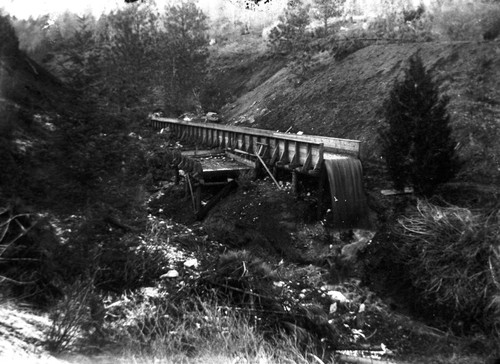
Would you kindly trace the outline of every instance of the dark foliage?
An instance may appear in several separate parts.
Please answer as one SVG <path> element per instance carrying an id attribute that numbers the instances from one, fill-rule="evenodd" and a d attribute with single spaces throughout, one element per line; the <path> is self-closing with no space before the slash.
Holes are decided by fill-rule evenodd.
<path id="1" fill-rule="evenodd" d="M 12 297 L 21 298 L 42 305 L 46 305 L 62 294 L 55 284 L 59 275 L 57 260 L 53 259 L 54 252 L 57 251 L 58 243 L 52 227 L 46 219 L 38 216 L 17 201 L 12 201 L 0 208 L 0 280 L 2 288 L 2 293 L 7 293 Z"/>
<path id="2" fill-rule="evenodd" d="M 309 5 L 304 5 L 301 0 L 297 0 L 293 4 L 289 4 L 282 15 L 279 17 L 280 23 L 271 30 L 269 37 L 269 43 L 274 53 L 283 54 L 295 53 L 306 48 L 310 39 L 306 34 L 306 26 L 310 23 L 309 12 Z"/>
<path id="3" fill-rule="evenodd" d="M 0 57 L 12 57 L 18 52 L 19 48 L 19 41 L 15 31 L 12 25 L 8 16 L 0 15 Z"/>
<path id="4" fill-rule="evenodd" d="M 231 94 L 221 85 L 216 76 L 210 80 L 206 82 L 201 90 L 200 95 L 200 100 L 203 110 L 215 112 L 219 112 L 222 107 L 229 101 L 231 100 Z"/>
<path id="5" fill-rule="evenodd" d="M 437 186 L 453 178 L 458 171 L 459 163 L 454 151 L 455 144 L 451 135 L 450 118 L 446 110 L 448 102 L 446 97 L 440 98 L 438 86 L 433 80 L 431 74 L 424 68 L 420 55 L 411 57 L 409 67 L 405 72 L 404 81 L 396 82 L 385 105 L 385 119 L 388 125 L 380 132 L 383 148 L 382 152 L 387 164 L 390 175 L 396 189 L 401 189 L 411 182 L 417 194 L 427 196 L 432 194 Z"/>
<path id="6" fill-rule="evenodd" d="M 408 10 L 404 9 L 403 12 L 403 17 L 405 22 L 412 22 L 412 21 L 420 19 L 423 14 L 424 14 L 425 10 L 425 8 L 423 4 L 421 4 L 415 9 Z"/>

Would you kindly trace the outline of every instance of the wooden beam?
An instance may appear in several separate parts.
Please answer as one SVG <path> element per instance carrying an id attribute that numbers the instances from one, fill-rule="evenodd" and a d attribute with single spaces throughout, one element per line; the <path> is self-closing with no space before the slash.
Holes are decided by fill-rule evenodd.
<path id="1" fill-rule="evenodd" d="M 237 161 L 246 165 L 253 168 L 256 168 L 256 162 L 244 158 L 233 153 L 226 151 L 226 155 L 232 158 Z"/>
<path id="2" fill-rule="evenodd" d="M 237 187 L 237 182 L 233 180 L 225 184 L 224 188 L 211 198 L 207 204 L 199 209 L 196 213 L 196 218 L 199 220 L 203 219 L 214 206 L 220 201 L 230 193 L 233 189 Z"/>
<path id="3" fill-rule="evenodd" d="M 268 174 L 272 179 L 277 186 L 279 190 L 281 187 L 273 175 L 270 171 L 265 163 L 260 156 L 258 152 L 255 153 L 257 154 L 255 154 L 261 163 L 264 167 Z"/>
<path id="4" fill-rule="evenodd" d="M 319 155 L 315 165 L 314 168 L 315 171 L 319 171 L 322 167 L 324 163 L 324 147 L 325 146 L 321 145 L 319 147 Z"/>
<path id="5" fill-rule="evenodd" d="M 311 170 L 312 160 L 312 153 L 310 144 L 308 144 L 308 151 L 306 157 L 306 158 L 302 167 L 301 170 L 302 173 L 307 173 L 310 168 Z"/>

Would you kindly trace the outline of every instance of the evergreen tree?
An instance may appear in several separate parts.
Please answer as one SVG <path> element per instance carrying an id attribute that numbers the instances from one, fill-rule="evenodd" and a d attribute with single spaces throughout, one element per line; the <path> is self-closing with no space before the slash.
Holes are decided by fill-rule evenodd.
<path id="1" fill-rule="evenodd" d="M 287 7 L 279 18 L 280 24 L 271 30 L 269 37 L 269 43 L 274 53 L 279 53 L 286 54 L 295 53 L 306 48 L 310 39 L 306 35 L 306 28 L 310 21 L 309 12 L 310 8 L 310 4 L 304 5 L 302 0 L 289 1 Z"/>
<path id="2" fill-rule="evenodd" d="M 313 12 L 315 18 L 323 22 L 324 30 L 324 36 L 328 35 L 328 19 L 335 16 L 340 16 L 342 13 L 342 7 L 345 1 L 346 0 L 313 0 L 313 6 L 314 14 Z"/>
<path id="3" fill-rule="evenodd" d="M 439 96 L 438 85 L 434 82 L 430 73 L 424 68 L 420 55 L 411 56 L 409 68 L 405 72 L 405 79 L 400 82 L 396 81 L 385 106 L 385 118 L 388 125 L 381 131 L 382 147 L 382 154 L 386 161 L 390 175 L 396 189 L 401 189 L 408 184 L 412 184 L 417 194 L 425 196 L 431 195 L 437 186 L 453 178 L 457 172 L 459 167 L 458 160 L 454 152 L 454 142 L 451 135 L 450 120 L 447 110 L 448 98 Z"/>
<path id="4" fill-rule="evenodd" d="M 207 66 L 208 55 L 207 16 L 200 10 L 192 0 L 186 0 L 179 4 L 166 7 L 166 13 L 163 19 L 163 25 L 165 29 L 164 44 L 166 51 L 164 57 L 165 65 L 164 80 L 167 97 L 166 104 L 167 108 L 180 109 L 192 109 L 193 104 L 199 104 L 197 93 L 204 80 Z"/>
<path id="5" fill-rule="evenodd" d="M 139 4 L 130 6 L 107 16 L 105 27 L 105 31 L 102 32 L 100 42 L 103 47 L 104 55 L 101 66 L 106 83 L 106 88 L 104 92 L 113 104 L 118 105 L 120 109 L 141 107 L 144 103 L 144 96 L 151 92 L 151 88 L 157 81 L 157 62 L 159 57 L 157 15 L 148 7 Z"/>

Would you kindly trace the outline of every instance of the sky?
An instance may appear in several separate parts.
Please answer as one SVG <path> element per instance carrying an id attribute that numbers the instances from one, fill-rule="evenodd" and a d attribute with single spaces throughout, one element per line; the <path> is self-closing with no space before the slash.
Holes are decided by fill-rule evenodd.
<path id="1" fill-rule="evenodd" d="M 48 0 L 0 0 L 0 8 L 2 8 L 9 14 L 24 19 L 28 18 L 29 16 L 38 17 L 39 15 L 63 13 L 66 9 L 76 13 L 86 13 L 91 12 L 95 15 L 100 15 L 103 11 L 107 11 L 117 6 L 117 3 L 123 2 L 123 0 Z"/>
<path id="2" fill-rule="evenodd" d="M 97 17 L 104 12 L 108 12 L 120 6 L 126 6 L 125 0 L 0 0 L 0 9 L 4 9 L 9 14 L 15 16 L 20 19 L 26 19 L 30 16 L 36 17 L 47 14 L 56 15 L 68 10 L 74 13 L 81 14 L 90 12 Z M 237 3 L 239 0 L 198 0 L 198 5 L 205 11 L 210 13 L 216 10 L 221 2 L 232 3 Z M 282 7 L 287 2 L 284 0 L 275 0 L 265 6 L 273 6 Z M 166 3 L 168 0 L 155 0 L 159 7 L 163 7 L 162 3 Z M 432 0 L 412 0 L 415 5 L 421 2 L 428 3 Z M 170 0 L 174 2 L 179 0 Z M 364 0 L 369 2 L 371 0 Z"/>
<path id="3" fill-rule="evenodd" d="M 98 16 L 104 12 L 108 12 L 120 6 L 126 5 L 124 0 L 0 0 L 0 8 L 2 8 L 9 14 L 21 19 L 26 19 L 30 16 L 37 17 L 46 14 L 58 14 L 68 10 L 74 13 L 81 14 L 90 12 L 96 16 Z M 214 0 L 198 0 L 200 6 L 214 3 Z M 156 0 L 156 3 L 160 5 L 168 0 Z"/>
<path id="4" fill-rule="evenodd" d="M 120 6 L 126 6 L 125 0 L 0 0 L 0 9 L 4 9 L 9 14 L 15 16 L 20 19 L 26 19 L 32 16 L 35 18 L 41 15 L 49 14 L 54 15 L 62 13 L 67 10 L 73 13 L 81 14 L 90 12 L 97 17 L 104 12 L 108 12 Z M 221 3 L 232 4 L 236 4 L 242 0 L 197 0 L 199 6 L 206 12 L 211 13 L 216 12 Z M 270 9 L 275 7 L 282 8 L 287 0 L 273 0 L 270 4 L 264 5 L 262 10 Z M 182 0 L 155 0 L 161 9 L 168 1 L 174 2 Z"/>

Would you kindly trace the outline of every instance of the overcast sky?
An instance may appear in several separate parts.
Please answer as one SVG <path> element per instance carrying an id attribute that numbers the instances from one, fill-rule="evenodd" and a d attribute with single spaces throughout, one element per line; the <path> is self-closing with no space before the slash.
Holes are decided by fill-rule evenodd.
<path id="1" fill-rule="evenodd" d="M 35 17 L 46 14 L 55 14 L 62 13 L 67 10 L 78 14 L 90 12 L 98 17 L 103 12 L 108 12 L 120 6 L 126 6 L 124 0 L 0 0 L 0 8 L 2 8 L 8 13 L 19 18 L 27 18 L 31 16 Z M 213 6 L 220 1 L 231 1 L 229 0 L 198 0 L 199 5 L 203 8 Z M 168 0 L 156 0 L 156 3 L 160 6 Z"/>

